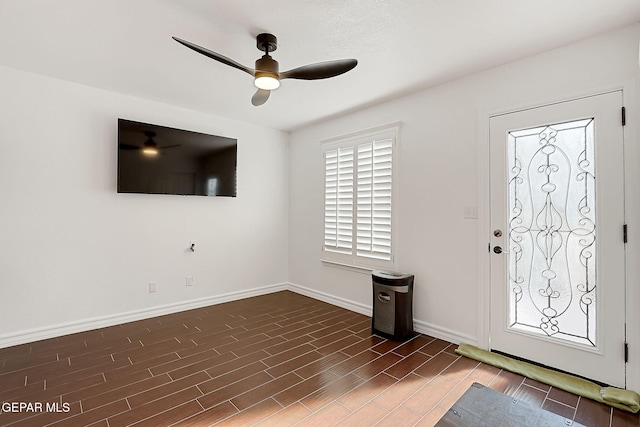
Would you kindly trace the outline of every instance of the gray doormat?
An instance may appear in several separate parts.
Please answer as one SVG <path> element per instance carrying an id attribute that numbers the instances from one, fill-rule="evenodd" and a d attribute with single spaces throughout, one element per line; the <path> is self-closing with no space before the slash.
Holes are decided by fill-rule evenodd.
<path id="1" fill-rule="evenodd" d="M 477 383 L 475 382 L 440 420 L 435 427 L 478 427 L 482 426 L 491 427 L 514 427 L 518 426 L 527 427 L 584 427 L 583 425 L 558 415 L 513 398 Z"/>

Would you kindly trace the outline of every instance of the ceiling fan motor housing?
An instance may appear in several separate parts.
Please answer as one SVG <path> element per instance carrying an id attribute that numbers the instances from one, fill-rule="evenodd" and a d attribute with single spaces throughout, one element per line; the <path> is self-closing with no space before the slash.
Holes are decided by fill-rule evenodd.
<path id="1" fill-rule="evenodd" d="M 263 56 L 255 62 L 255 78 L 264 77 L 271 77 L 279 80 L 279 65 L 277 61 L 272 58 L 269 54 L 277 49 L 277 38 L 273 34 L 265 33 L 261 33 L 256 36 L 256 43 L 258 49 L 264 52 Z"/>
<path id="2" fill-rule="evenodd" d="M 255 76 L 256 78 L 264 76 L 268 76 L 272 77 L 279 78 L 279 65 L 277 61 L 267 54 L 264 54 L 260 59 L 256 60 L 255 65 Z"/>
<path id="3" fill-rule="evenodd" d="M 144 143 L 144 147 L 147 148 L 153 148 L 157 147 L 157 145 L 153 139 L 156 135 L 156 133 L 152 131 L 144 131 L 144 135 L 147 136 L 147 140 Z"/>

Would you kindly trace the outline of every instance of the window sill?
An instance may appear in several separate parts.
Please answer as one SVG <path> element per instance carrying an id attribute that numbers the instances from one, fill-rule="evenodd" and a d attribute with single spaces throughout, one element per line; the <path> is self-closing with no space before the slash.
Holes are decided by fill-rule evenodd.
<path id="1" fill-rule="evenodd" d="M 362 274 L 369 274 L 378 268 L 359 265 L 355 265 L 344 263 L 338 261 L 327 259 L 322 259 L 320 260 L 326 267 L 338 268 Z"/>

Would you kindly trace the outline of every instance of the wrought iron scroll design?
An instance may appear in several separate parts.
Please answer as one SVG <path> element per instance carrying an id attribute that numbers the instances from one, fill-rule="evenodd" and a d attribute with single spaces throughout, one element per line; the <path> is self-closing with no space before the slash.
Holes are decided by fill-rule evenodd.
<path id="1" fill-rule="evenodd" d="M 596 284 L 595 261 L 596 255 L 595 184 L 593 118 L 569 123 L 564 123 L 510 133 L 508 138 L 509 150 L 509 207 L 508 220 L 510 309 L 509 323 L 512 328 L 592 346 L 596 344 Z"/>

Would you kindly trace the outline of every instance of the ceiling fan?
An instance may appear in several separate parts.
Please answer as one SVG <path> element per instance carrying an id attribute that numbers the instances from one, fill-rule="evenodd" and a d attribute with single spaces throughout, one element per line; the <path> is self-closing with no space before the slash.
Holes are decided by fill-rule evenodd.
<path id="1" fill-rule="evenodd" d="M 227 57 L 187 41 L 173 36 L 173 39 L 185 46 L 210 58 L 247 73 L 254 77 L 254 82 L 258 90 L 253 96 L 251 101 L 254 106 L 263 105 L 268 99 L 272 90 L 277 89 L 280 85 L 280 80 L 289 79 L 315 80 L 328 78 L 340 75 L 354 68 L 357 64 L 357 59 L 346 59 L 329 61 L 302 66 L 285 72 L 280 72 L 278 62 L 272 58 L 269 54 L 277 49 L 277 39 L 274 35 L 267 33 L 257 34 L 256 40 L 258 49 L 264 52 L 263 56 L 255 62 L 255 69 L 244 66 Z"/>
<path id="2" fill-rule="evenodd" d="M 147 139 L 142 146 L 138 146 L 129 144 L 119 144 L 119 148 L 123 150 L 142 150 L 142 153 L 146 155 L 153 156 L 159 154 L 159 150 L 161 150 L 178 147 L 182 144 L 178 144 L 163 146 L 158 146 L 156 142 L 152 139 L 156 136 L 156 133 L 152 131 L 145 131 L 143 132 Z"/>

